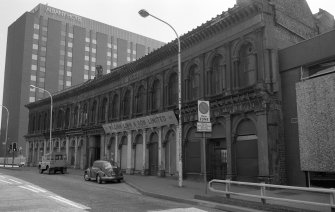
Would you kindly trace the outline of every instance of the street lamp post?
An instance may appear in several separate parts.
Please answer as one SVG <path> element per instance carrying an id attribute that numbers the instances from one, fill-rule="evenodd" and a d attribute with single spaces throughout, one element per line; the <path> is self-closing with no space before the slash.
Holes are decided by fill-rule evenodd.
<path id="1" fill-rule="evenodd" d="M 50 138 L 49 136 L 50 142 L 49 140 L 50 144 L 50 153 L 51 153 L 53 149 L 52 144 L 52 117 L 53 105 L 53 101 L 52 96 L 50 92 L 42 88 L 32 85 L 29 86 L 36 89 L 39 89 L 45 91 L 49 94 L 51 100 L 50 111 L 50 136 L 49 134 Z"/>
<path id="2" fill-rule="evenodd" d="M 163 20 L 151 14 L 147 11 L 143 9 L 138 12 L 141 16 L 145 18 L 145 17 L 150 16 L 164 23 L 170 27 L 174 32 L 176 34 L 178 45 L 178 99 L 179 119 L 177 129 L 177 142 L 179 151 L 178 154 L 178 158 L 179 174 L 178 181 L 179 187 L 182 187 L 183 179 L 183 175 L 182 154 L 182 112 L 181 114 L 182 105 L 181 80 L 181 50 L 180 39 L 177 32 L 176 31 L 170 24 Z"/>
<path id="3" fill-rule="evenodd" d="M 6 164 L 7 152 L 7 142 L 8 128 L 9 115 L 9 111 L 7 107 L 3 105 L 0 105 L 1 106 L 6 109 L 7 113 L 6 129 L 5 140 L 5 145 L 4 143 L 5 147 L 5 155 L 4 162 L 4 166 L 6 165 L 5 162 Z"/>

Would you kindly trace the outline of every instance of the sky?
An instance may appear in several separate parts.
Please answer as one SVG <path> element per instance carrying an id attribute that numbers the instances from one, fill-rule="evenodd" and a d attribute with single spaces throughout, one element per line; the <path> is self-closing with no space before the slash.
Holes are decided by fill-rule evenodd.
<path id="1" fill-rule="evenodd" d="M 176 38 L 174 32 L 166 25 L 150 17 L 144 18 L 138 15 L 138 10 L 145 9 L 152 14 L 169 23 L 176 30 L 179 35 L 182 35 L 202 24 L 219 14 L 234 6 L 236 0 L 142 0 L 50 0 L 46 0 L 42 1 L 34 0 L 1 0 L 0 27 L 0 104 L 2 104 L 4 71 L 5 69 L 5 58 L 8 27 L 25 12 L 31 10 L 40 3 L 48 5 L 83 17 L 88 18 L 129 31 L 161 41 L 166 42 L 170 42 Z M 335 15 L 335 2 L 332 0 L 306 0 L 314 14 L 321 8 Z"/>

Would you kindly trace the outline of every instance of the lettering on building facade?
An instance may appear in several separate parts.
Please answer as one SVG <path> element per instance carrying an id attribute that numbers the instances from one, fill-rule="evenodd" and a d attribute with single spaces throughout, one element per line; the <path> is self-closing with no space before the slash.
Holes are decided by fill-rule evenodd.
<path id="1" fill-rule="evenodd" d="M 168 111 L 166 112 L 139 118 L 119 122 L 104 124 L 103 127 L 106 133 L 113 133 L 125 131 L 142 129 L 149 128 L 164 126 L 172 124 L 177 124 L 178 122 L 175 115 L 173 111 Z"/>

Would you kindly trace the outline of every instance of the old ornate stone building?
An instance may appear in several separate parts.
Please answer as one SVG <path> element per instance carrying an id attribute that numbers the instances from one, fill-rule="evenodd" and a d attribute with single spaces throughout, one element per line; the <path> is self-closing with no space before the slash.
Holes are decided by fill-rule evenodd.
<path id="1" fill-rule="evenodd" d="M 201 164 L 204 159 L 196 129 L 197 117 L 197 100 L 202 99 L 210 101 L 212 128 L 211 137 L 206 139 L 207 173 L 209 178 L 230 179 L 246 181 L 270 180 L 275 183 L 286 183 L 285 144 L 284 146 L 280 80 L 278 68 L 278 50 L 314 36 L 319 33 L 314 17 L 305 1 L 240 1 L 234 7 L 187 33 L 181 37 L 182 83 L 182 142 L 183 170 L 185 178 L 199 178 L 203 176 L 204 168 Z M 29 129 L 26 139 L 28 160 L 31 165 L 35 165 L 43 154 L 49 151 L 62 151 L 67 152 L 69 163 L 74 167 L 83 169 L 92 164 L 94 160 L 102 158 L 116 160 L 125 172 L 155 175 L 178 176 L 176 130 L 178 109 L 177 102 L 177 42 L 175 40 L 132 63 L 112 70 L 110 74 L 101 75 L 80 85 L 53 95 L 54 104 L 53 117 L 52 141 L 49 140 L 50 97 L 27 105 L 29 112 Z"/>

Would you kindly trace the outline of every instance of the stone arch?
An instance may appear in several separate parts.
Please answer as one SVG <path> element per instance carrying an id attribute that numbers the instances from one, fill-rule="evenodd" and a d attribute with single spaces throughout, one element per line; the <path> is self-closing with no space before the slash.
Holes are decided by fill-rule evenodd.
<path id="1" fill-rule="evenodd" d="M 233 143 L 234 165 L 234 171 L 236 175 L 237 180 L 242 181 L 251 181 L 256 182 L 258 178 L 259 171 L 258 158 L 258 145 L 257 128 L 254 121 L 250 118 L 245 117 L 239 119 L 234 127 L 234 138 Z"/>
<path id="2" fill-rule="evenodd" d="M 201 145 L 200 139 L 195 136 L 196 131 L 196 127 L 195 126 L 189 128 L 186 135 L 187 135 L 187 141 L 185 144 L 184 151 L 185 165 L 185 170 L 186 176 L 190 176 L 194 175 L 198 176 L 201 172 L 201 161 Z"/>

